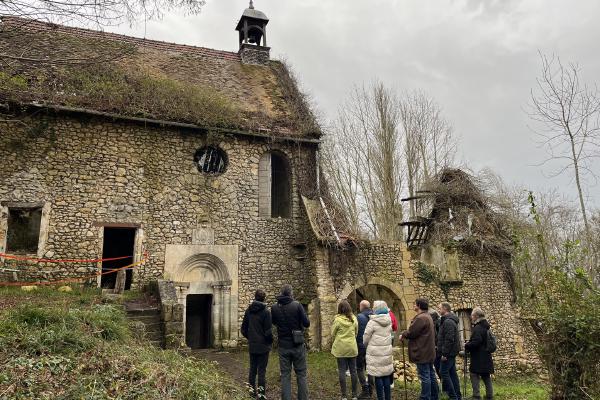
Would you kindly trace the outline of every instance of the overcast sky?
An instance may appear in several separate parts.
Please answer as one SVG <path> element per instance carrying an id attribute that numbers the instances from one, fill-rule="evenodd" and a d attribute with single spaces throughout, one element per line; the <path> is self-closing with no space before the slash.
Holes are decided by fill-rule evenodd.
<path id="1" fill-rule="evenodd" d="M 312 95 L 322 113 L 329 118 L 334 117 L 339 104 L 346 98 L 353 85 L 378 79 L 399 91 L 421 89 L 436 99 L 461 138 L 460 159 L 476 170 L 489 166 L 508 182 L 522 184 L 535 190 L 559 186 L 565 193 L 573 193 L 572 181 L 568 175 L 558 178 L 546 177 L 554 170 L 537 166 L 547 155 L 537 144 L 525 110 L 540 67 L 538 52 L 560 55 L 563 61 L 576 61 L 581 65 L 583 79 L 600 83 L 600 0 L 433 0 L 255 0 L 255 6 L 269 16 L 268 37 L 273 57 L 284 57 L 292 64 L 306 91 Z M 134 26 L 111 27 L 106 30 L 152 39 L 237 51 L 237 33 L 234 28 L 248 2 L 241 0 L 208 0 L 200 15 L 189 16 L 169 12 L 160 20 Z M 600 186 L 589 183 L 587 192 L 591 202 L 600 205 Z M 600 162 L 594 166 L 600 173 Z"/>

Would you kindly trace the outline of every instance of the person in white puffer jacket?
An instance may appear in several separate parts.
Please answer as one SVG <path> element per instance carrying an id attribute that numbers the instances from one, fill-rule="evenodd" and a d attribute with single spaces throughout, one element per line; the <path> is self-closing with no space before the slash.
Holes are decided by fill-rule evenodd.
<path id="1" fill-rule="evenodd" d="M 366 347 L 366 357 L 367 371 L 368 375 L 375 377 L 375 383 L 378 400 L 391 400 L 390 377 L 394 370 L 393 361 L 392 338 L 392 326 L 387 305 L 384 301 L 376 300 L 373 309 L 374 314 L 371 315 L 364 332 L 363 341 Z"/>

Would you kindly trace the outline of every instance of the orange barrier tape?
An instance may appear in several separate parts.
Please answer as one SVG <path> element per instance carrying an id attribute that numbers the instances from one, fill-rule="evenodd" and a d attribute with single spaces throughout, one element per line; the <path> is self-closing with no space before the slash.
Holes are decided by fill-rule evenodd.
<path id="1" fill-rule="evenodd" d="M 148 257 L 145 253 L 145 257 L 141 260 L 135 263 L 122 267 L 105 272 L 96 273 L 96 274 L 83 277 L 71 278 L 53 281 L 41 282 L 0 282 L 0 286 L 47 286 L 52 285 L 72 283 L 79 282 L 95 278 L 99 276 L 106 275 L 119 272 L 119 271 L 129 269 L 134 269 L 142 264 L 147 261 Z"/>
<path id="2" fill-rule="evenodd" d="M 130 258 L 133 256 L 126 256 L 110 258 L 98 259 L 47 259 L 31 257 L 10 255 L 4 253 L 0 253 L 0 258 L 10 259 L 20 261 L 30 261 L 50 263 L 95 263 L 100 262 L 120 260 Z"/>

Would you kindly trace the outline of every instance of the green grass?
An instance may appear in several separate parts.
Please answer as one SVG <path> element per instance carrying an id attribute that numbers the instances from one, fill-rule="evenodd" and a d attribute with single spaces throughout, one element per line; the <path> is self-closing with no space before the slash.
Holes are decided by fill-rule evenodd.
<path id="1" fill-rule="evenodd" d="M 98 291 L 76 289 L 70 293 L 61 293 L 49 287 L 33 293 L 25 293 L 18 289 L 2 288 L 0 294 L 0 399 L 202 399 L 211 400 L 226 399 L 235 400 L 243 398 L 243 389 L 221 374 L 212 363 L 185 357 L 173 351 L 162 351 L 135 337 L 130 330 L 121 304 L 105 302 Z"/>
<path id="2" fill-rule="evenodd" d="M 335 359 L 330 353 L 320 352 L 312 352 L 308 354 L 309 376 L 309 391 L 312 399 L 325 400 L 338 399 L 340 394 L 337 373 L 337 368 Z M 531 377 L 496 377 L 494 380 L 495 400 L 547 400 L 549 396 L 547 386 Z M 267 385 L 279 386 L 279 365 L 276 351 L 271 353 L 267 374 Z M 420 387 L 418 383 L 407 383 L 408 399 L 413 400 L 418 399 Z M 404 399 L 403 381 L 397 381 L 391 397 L 395 400 L 400 400 Z M 248 357 L 246 353 L 239 352 L 232 355 L 241 359 L 248 365 Z M 467 387 L 468 396 L 473 395 L 469 381 Z M 350 394 L 351 385 L 348 377 L 347 382 L 348 393 Z M 461 376 L 461 392 L 463 387 L 462 374 Z M 482 395 L 486 391 L 482 385 Z M 445 393 L 441 399 L 447 399 Z"/>

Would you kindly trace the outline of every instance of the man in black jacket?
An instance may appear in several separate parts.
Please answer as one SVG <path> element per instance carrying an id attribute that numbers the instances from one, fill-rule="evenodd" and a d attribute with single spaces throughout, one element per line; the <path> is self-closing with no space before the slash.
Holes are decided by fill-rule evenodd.
<path id="1" fill-rule="evenodd" d="M 279 358 L 281 378 L 282 400 L 291 400 L 291 370 L 293 366 L 297 379 L 298 392 L 297 396 L 297 400 L 308 400 L 307 372 L 306 351 L 304 343 L 298 343 L 298 340 L 294 340 L 294 335 L 300 340 L 298 331 L 302 332 L 311 325 L 302 305 L 293 299 L 292 288 L 290 285 L 284 285 L 281 290 L 281 294 L 277 298 L 277 303 L 272 308 L 272 316 L 273 324 L 277 326 L 279 345 Z"/>
<path id="2" fill-rule="evenodd" d="M 490 323 L 486 320 L 485 315 L 481 308 L 477 307 L 472 310 L 471 316 L 471 320 L 473 324 L 471 336 L 470 340 L 465 345 L 465 351 L 470 354 L 471 362 L 469 369 L 473 391 L 473 399 L 481 399 L 480 390 L 480 380 L 483 380 L 486 388 L 486 399 L 493 399 L 493 388 L 491 376 L 494 372 L 494 367 L 492 355 L 487 349 L 488 332 L 490 328 Z"/>
<path id="3" fill-rule="evenodd" d="M 266 370 L 268 363 L 271 346 L 273 340 L 271 314 L 265 303 L 266 295 L 262 289 L 258 289 L 255 293 L 255 299 L 250 305 L 245 312 L 241 328 L 241 332 L 244 337 L 248 339 L 250 358 L 250 368 L 248 381 L 254 395 L 259 399 L 265 399 L 266 377 Z M 256 377 L 258 373 L 258 389 L 256 386 Z"/>
<path id="4" fill-rule="evenodd" d="M 451 312 L 451 305 L 446 302 L 440 304 L 439 311 L 441 316 L 440 320 L 439 331 L 437 337 L 437 351 L 440 356 L 440 374 L 442 381 L 442 388 L 448 395 L 450 400 L 461 400 L 460 384 L 456 368 L 456 357 L 460 351 L 460 343 L 458 327 L 459 320 L 457 316 Z"/>

